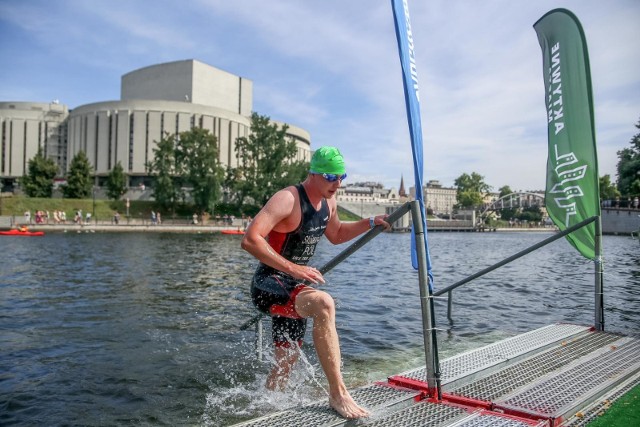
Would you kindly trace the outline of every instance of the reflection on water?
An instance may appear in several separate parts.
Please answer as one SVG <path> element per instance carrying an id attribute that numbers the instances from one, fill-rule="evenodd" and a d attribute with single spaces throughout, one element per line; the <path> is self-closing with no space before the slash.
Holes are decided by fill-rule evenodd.
<path id="1" fill-rule="evenodd" d="M 3 259 L 0 280 L 0 425 L 49 425 L 72 424 L 95 425 L 226 425 L 287 407 L 324 398 L 323 379 L 308 335 L 304 349 L 309 363 L 300 363 L 287 393 L 269 393 L 263 389 L 271 354 L 267 347 L 263 363 L 255 357 L 253 330 L 240 332 L 237 327 L 256 313 L 249 300 L 249 282 L 256 262 L 239 248 L 239 236 L 156 234 L 59 234 L 37 239 L 2 238 Z M 408 234 L 383 234 L 326 275 L 326 288 L 336 299 L 346 382 L 351 386 L 362 385 L 424 364 L 417 272 L 410 268 Z M 454 291 L 453 321 L 446 319 L 446 299 L 436 302 L 441 358 L 511 335 L 559 321 L 587 324 L 593 323 L 593 264 L 580 257 L 563 239 Z M 432 233 L 429 238 L 436 287 L 445 287 L 549 236 L 537 233 Z M 640 307 L 640 253 L 637 242 L 626 237 L 604 237 L 606 329 L 629 333 L 637 332 Z M 322 265 L 343 249 L 321 242 L 313 265 Z"/>

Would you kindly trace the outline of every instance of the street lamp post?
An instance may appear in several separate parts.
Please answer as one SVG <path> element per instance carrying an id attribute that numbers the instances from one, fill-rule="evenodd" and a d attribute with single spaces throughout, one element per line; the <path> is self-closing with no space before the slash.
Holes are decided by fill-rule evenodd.
<path id="1" fill-rule="evenodd" d="M 97 224 L 96 209 L 96 189 L 95 184 L 92 188 L 93 196 L 93 211 L 92 215 L 94 219 L 94 224 L 98 225 Z"/>

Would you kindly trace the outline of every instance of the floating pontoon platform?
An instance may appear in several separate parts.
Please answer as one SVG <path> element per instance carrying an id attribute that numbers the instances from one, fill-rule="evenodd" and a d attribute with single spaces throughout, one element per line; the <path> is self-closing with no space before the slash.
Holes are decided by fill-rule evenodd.
<path id="1" fill-rule="evenodd" d="M 351 390 L 354 399 L 373 413 L 371 418 L 354 421 L 345 420 L 329 407 L 327 399 L 303 406 L 290 409 L 238 424 L 244 427 L 296 427 L 364 425 L 369 426 L 432 426 L 479 427 L 483 426 L 516 427 L 525 426 L 554 427 L 558 426 L 575 427 L 585 425 L 617 399 L 640 382 L 640 339 L 606 332 L 599 332 L 590 327 L 568 324 L 554 324 L 448 358 L 440 363 L 442 400 L 436 399 L 427 384 L 425 367 L 389 377 L 386 381 Z"/>

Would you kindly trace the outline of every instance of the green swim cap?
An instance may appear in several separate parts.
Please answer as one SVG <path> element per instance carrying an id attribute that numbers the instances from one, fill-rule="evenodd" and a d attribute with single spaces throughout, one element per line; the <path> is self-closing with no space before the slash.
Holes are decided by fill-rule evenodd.
<path id="1" fill-rule="evenodd" d="M 314 152 L 310 164 L 310 173 L 320 173 L 318 174 L 326 173 L 330 174 L 341 175 L 346 172 L 345 165 L 343 157 L 337 148 L 328 146 L 323 146 Z"/>

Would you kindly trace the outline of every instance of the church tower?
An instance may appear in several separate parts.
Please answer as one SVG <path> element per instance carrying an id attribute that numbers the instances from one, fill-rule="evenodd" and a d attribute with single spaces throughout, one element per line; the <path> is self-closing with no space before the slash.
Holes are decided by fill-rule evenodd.
<path id="1" fill-rule="evenodd" d="M 399 190 L 398 195 L 401 198 L 407 197 L 406 191 L 405 191 L 403 175 L 401 175 L 401 181 Z"/>

